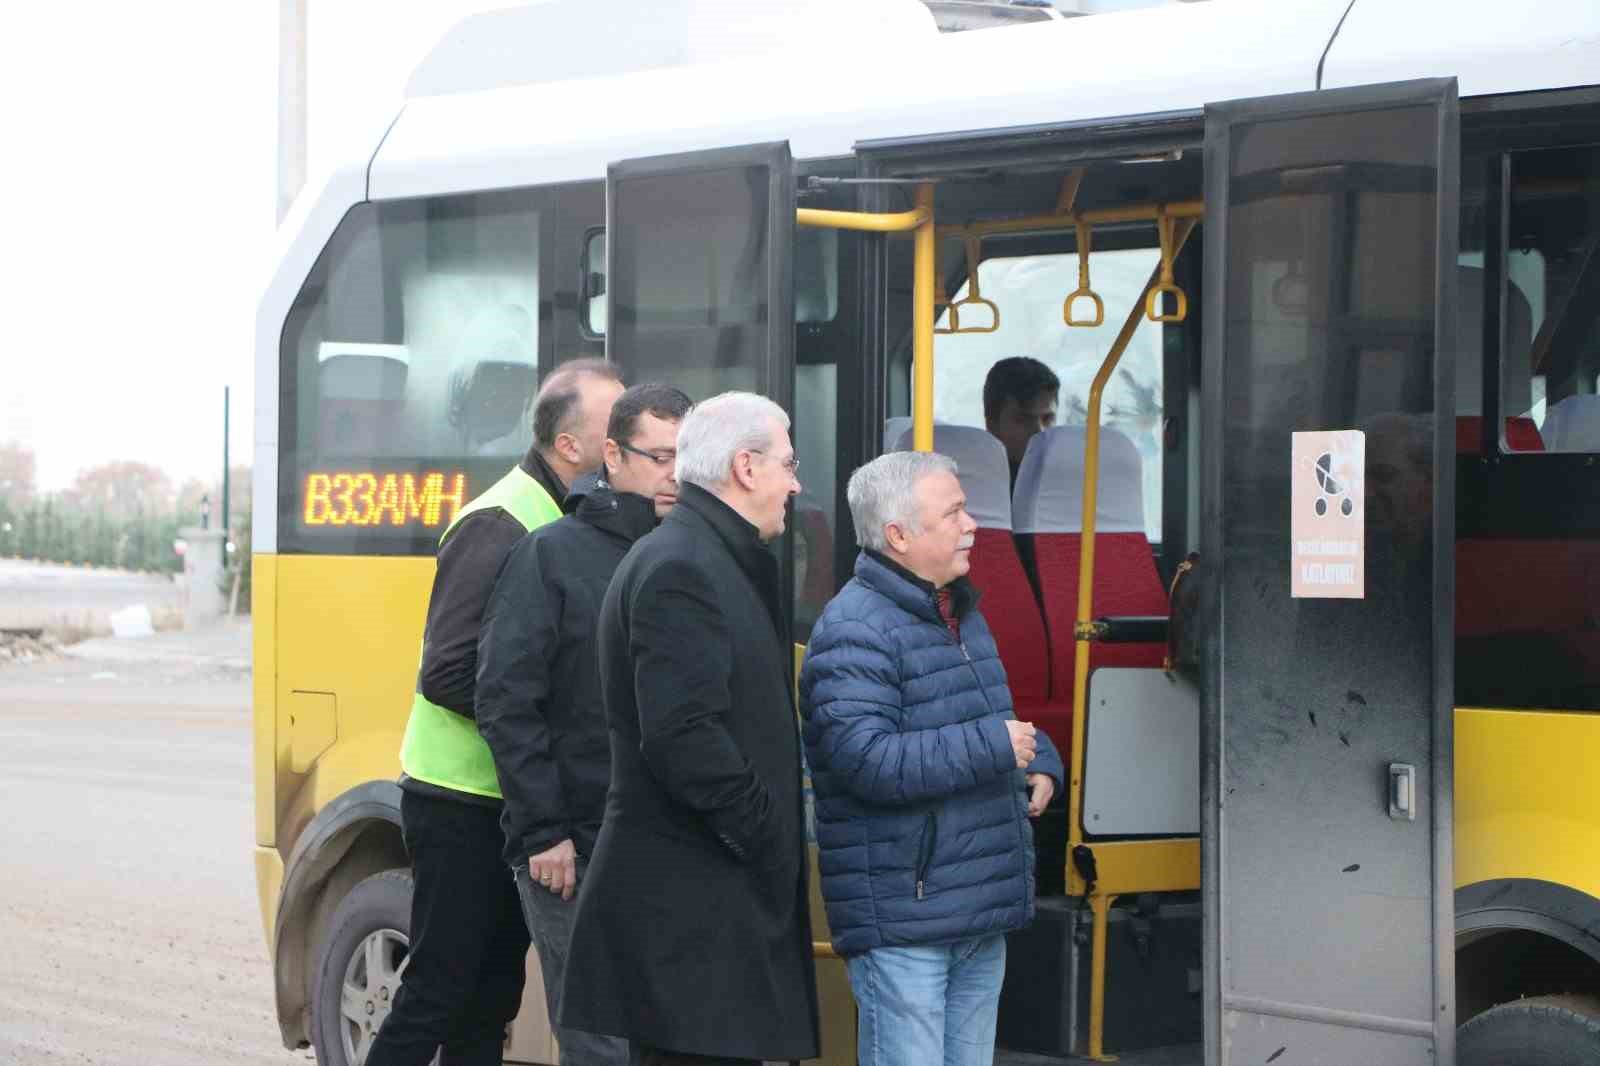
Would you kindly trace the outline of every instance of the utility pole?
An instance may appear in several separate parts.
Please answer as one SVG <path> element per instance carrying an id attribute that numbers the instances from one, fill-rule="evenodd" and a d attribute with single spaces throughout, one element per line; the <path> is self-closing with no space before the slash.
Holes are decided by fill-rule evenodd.
<path id="1" fill-rule="evenodd" d="M 229 386 L 224 387 L 224 417 L 223 470 L 221 496 L 222 563 L 224 573 L 229 565 L 229 549 L 231 542 L 231 526 L 229 501 L 230 483 L 229 434 Z"/>
<path id="2" fill-rule="evenodd" d="M 307 169 L 307 8 L 309 0 L 279 0 L 279 38 L 276 220 L 280 224 L 306 181 Z"/>

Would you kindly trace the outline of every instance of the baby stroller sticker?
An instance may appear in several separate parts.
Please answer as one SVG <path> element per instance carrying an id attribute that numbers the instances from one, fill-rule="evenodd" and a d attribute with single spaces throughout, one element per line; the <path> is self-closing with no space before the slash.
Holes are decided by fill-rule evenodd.
<path id="1" fill-rule="evenodd" d="M 1365 436 L 1360 430 L 1297 432 L 1292 435 L 1291 595 L 1296 598 L 1364 598 L 1364 514 Z"/>

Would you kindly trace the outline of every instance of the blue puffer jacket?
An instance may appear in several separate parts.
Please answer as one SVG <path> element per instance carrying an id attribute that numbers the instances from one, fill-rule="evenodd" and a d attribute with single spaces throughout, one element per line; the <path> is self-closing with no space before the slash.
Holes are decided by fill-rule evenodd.
<path id="1" fill-rule="evenodd" d="M 933 587 L 873 552 L 859 556 L 854 577 L 825 609 L 813 631 L 800 681 L 804 736 L 816 797 L 816 828 L 824 899 L 835 949 L 846 956 L 880 947 L 931 944 L 1021 928 L 1032 919 L 1034 854 L 1023 771 L 1017 770 L 1005 720 L 1014 717 L 1006 677 L 992 636 L 976 606 L 976 592 L 963 580 L 952 585 L 952 602 L 962 636 L 958 642 L 938 612 Z M 1062 762 L 1043 732 L 1030 772 L 1047 773 L 1061 792 Z"/>

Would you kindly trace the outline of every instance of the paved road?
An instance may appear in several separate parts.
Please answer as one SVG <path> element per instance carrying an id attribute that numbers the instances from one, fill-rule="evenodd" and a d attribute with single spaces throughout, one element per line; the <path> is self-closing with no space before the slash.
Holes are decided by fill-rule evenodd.
<path id="1" fill-rule="evenodd" d="M 281 1049 L 272 1010 L 272 985 L 256 903 L 252 860 L 248 628 L 236 626 L 203 634 L 162 634 L 136 642 L 94 641 L 80 647 L 81 657 L 0 669 L 0 1063 L 135 1063 L 159 1066 L 304 1065 L 311 1055 Z"/>
<path id="2" fill-rule="evenodd" d="M 136 604 L 145 604 L 153 614 L 178 607 L 183 593 L 170 577 L 108 570 L 97 570 L 0 558 L 0 627 L 84 625 L 104 632 L 108 613 Z"/>

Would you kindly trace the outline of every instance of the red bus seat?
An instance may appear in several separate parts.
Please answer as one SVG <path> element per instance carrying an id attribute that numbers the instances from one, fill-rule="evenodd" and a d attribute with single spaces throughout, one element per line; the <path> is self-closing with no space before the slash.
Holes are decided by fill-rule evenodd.
<path id="1" fill-rule="evenodd" d="M 1051 646 L 1051 704 L 1071 706 L 1074 678 L 1074 642 L 1082 532 L 1082 500 L 1085 430 L 1081 425 L 1047 429 L 1033 438 L 1020 468 L 1015 493 L 1016 532 L 1029 536 Z M 1110 428 L 1102 429 L 1096 515 L 1096 562 L 1091 616 L 1168 616 L 1167 596 L 1158 576 L 1144 524 L 1142 460 L 1134 443 L 1121 432 Z M 1101 666 L 1161 667 L 1165 650 L 1164 644 L 1095 644 L 1090 656 L 1091 669 Z M 1069 709 L 1063 723 L 1054 723 L 1046 730 L 1067 751 L 1071 722 Z"/>
<path id="2" fill-rule="evenodd" d="M 1545 450 L 1544 442 L 1539 429 L 1530 417 L 1509 417 L 1504 420 L 1504 439 L 1511 450 L 1517 452 L 1537 452 Z M 1458 455 L 1480 455 L 1481 451 L 1482 418 L 1478 416 L 1459 416 L 1456 420 L 1456 451 Z"/>
<path id="3" fill-rule="evenodd" d="M 980 608 L 996 640 L 1018 717 L 1026 720 L 1036 715 L 1050 697 L 1049 658 L 1043 618 L 1013 541 L 1008 466 L 1003 444 L 980 427 L 935 425 L 934 450 L 955 460 L 970 513 L 978 525 L 970 561 L 969 578 L 982 595 Z M 886 431 L 886 450 L 905 450 L 911 447 L 911 429 L 908 423 L 892 420 Z"/>

